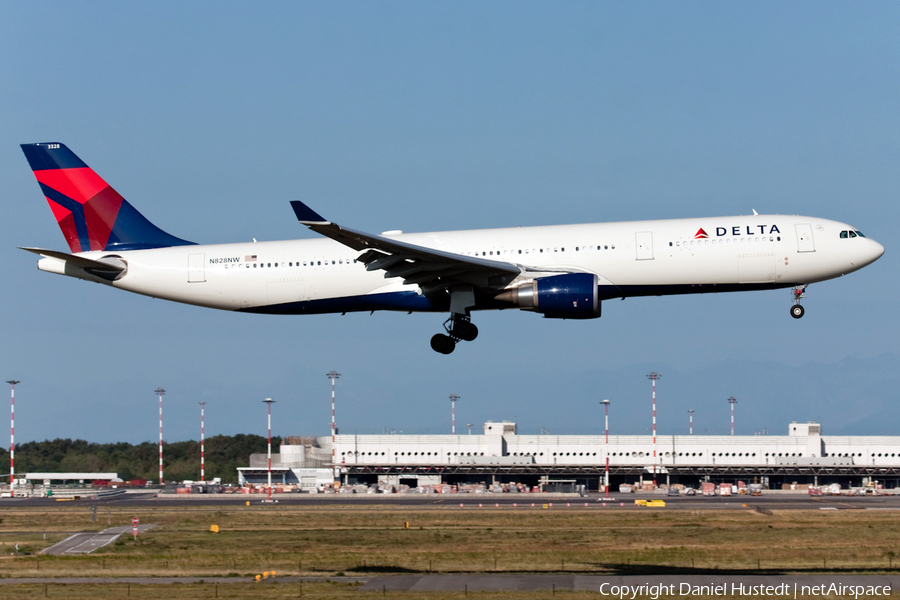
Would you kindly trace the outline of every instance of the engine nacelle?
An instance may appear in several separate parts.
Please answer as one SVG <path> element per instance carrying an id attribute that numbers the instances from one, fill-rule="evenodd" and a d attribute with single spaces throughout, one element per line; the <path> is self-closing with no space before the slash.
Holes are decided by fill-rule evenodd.
<path id="1" fill-rule="evenodd" d="M 496 296 L 496 300 L 507 301 L 526 309 L 531 309 L 542 314 L 548 318 L 585 319 L 601 317 L 601 307 L 598 291 L 598 276 L 581 272 L 535 279 L 530 283 L 504 292 Z"/>

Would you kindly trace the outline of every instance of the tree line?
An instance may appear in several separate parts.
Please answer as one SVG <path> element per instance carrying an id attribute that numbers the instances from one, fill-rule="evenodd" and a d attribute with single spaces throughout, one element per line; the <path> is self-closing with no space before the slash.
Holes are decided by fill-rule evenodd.
<path id="1" fill-rule="evenodd" d="M 123 442 L 103 444 L 91 443 L 84 440 L 56 439 L 22 443 L 15 446 L 15 470 L 18 475 L 33 472 L 114 472 L 125 481 L 137 479 L 158 480 L 159 442 L 145 442 L 134 445 Z M 219 476 L 223 482 L 237 483 L 237 467 L 249 467 L 249 455 L 255 453 L 266 453 L 267 437 L 249 434 L 238 434 L 233 436 L 217 435 L 205 439 L 205 477 L 207 481 Z M 163 444 L 163 467 L 165 481 L 200 480 L 200 441 L 183 441 Z M 10 458 L 7 449 L 0 452 L 0 465 Z M 277 448 L 281 441 L 281 437 L 272 437 L 273 448 Z"/>

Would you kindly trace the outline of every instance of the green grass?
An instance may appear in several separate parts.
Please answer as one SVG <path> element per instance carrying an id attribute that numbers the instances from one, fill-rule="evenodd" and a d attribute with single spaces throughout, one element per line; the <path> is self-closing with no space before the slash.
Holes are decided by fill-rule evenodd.
<path id="1" fill-rule="evenodd" d="M 109 516 L 110 525 L 127 525 L 133 515 L 158 526 L 132 540 L 130 535 L 86 557 L 12 556 L 17 541 L 21 551 L 37 552 L 66 536 L 55 532 L 106 528 L 107 516 L 102 510 L 96 523 L 91 523 L 89 509 L 69 505 L 43 509 L 0 509 L 3 532 L 23 531 L 22 535 L 0 535 L 0 577 L 66 576 L 202 576 L 253 575 L 271 569 L 285 575 L 365 575 L 390 573 L 553 572 L 596 574 L 687 571 L 778 572 L 886 572 L 900 560 L 900 526 L 893 511 L 776 511 L 768 516 L 752 510 L 704 511 L 634 509 L 562 508 L 545 510 L 528 508 L 444 508 L 251 506 L 231 509 L 203 508 L 115 509 Z M 210 533 L 210 524 L 219 524 L 221 533 Z"/>

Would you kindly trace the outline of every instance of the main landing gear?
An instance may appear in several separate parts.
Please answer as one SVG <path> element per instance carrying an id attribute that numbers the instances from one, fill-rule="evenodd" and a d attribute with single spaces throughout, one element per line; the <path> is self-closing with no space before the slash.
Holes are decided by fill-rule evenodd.
<path id="1" fill-rule="evenodd" d="M 432 337 L 431 342 L 432 349 L 442 354 L 448 354 L 452 353 L 458 341 L 473 341 L 478 336 L 478 330 L 467 315 L 453 313 L 444 323 L 446 334 L 437 334 Z"/>
<path id="2" fill-rule="evenodd" d="M 796 319 L 802 318 L 806 311 L 800 303 L 800 299 L 806 298 L 805 290 L 808 284 L 795 286 L 792 291 L 792 300 L 793 304 L 790 310 L 791 316 Z"/>

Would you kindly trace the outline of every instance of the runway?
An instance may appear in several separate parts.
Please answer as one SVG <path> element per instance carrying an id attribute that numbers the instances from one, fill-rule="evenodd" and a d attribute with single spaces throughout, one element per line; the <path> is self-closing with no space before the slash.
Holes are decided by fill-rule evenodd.
<path id="1" fill-rule="evenodd" d="M 275 506 L 320 507 L 414 507 L 424 509 L 460 509 L 623 510 L 744 510 L 749 509 L 772 510 L 900 510 L 900 496 L 825 496 L 813 497 L 802 494 L 774 494 L 769 495 L 720 497 L 686 496 L 671 497 L 639 494 L 619 495 L 607 500 L 598 494 L 590 494 L 584 498 L 573 495 L 551 494 L 391 494 L 277 494 Z M 256 507 L 267 505 L 264 495 L 222 494 L 179 496 L 159 496 L 155 493 L 130 493 L 124 495 L 105 498 L 72 500 L 61 504 L 50 498 L 20 498 L 0 500 L 0 509 L 18 507 L 65 507 L 75 505 L 99 505 L 113 507 L 153 507 L 157 508 L 210 507 L 247 507 L 247 502 Z M 639 507 L 633 503 L 636 499 L 660 499 L 666 502 L 666 508 Z"/>

